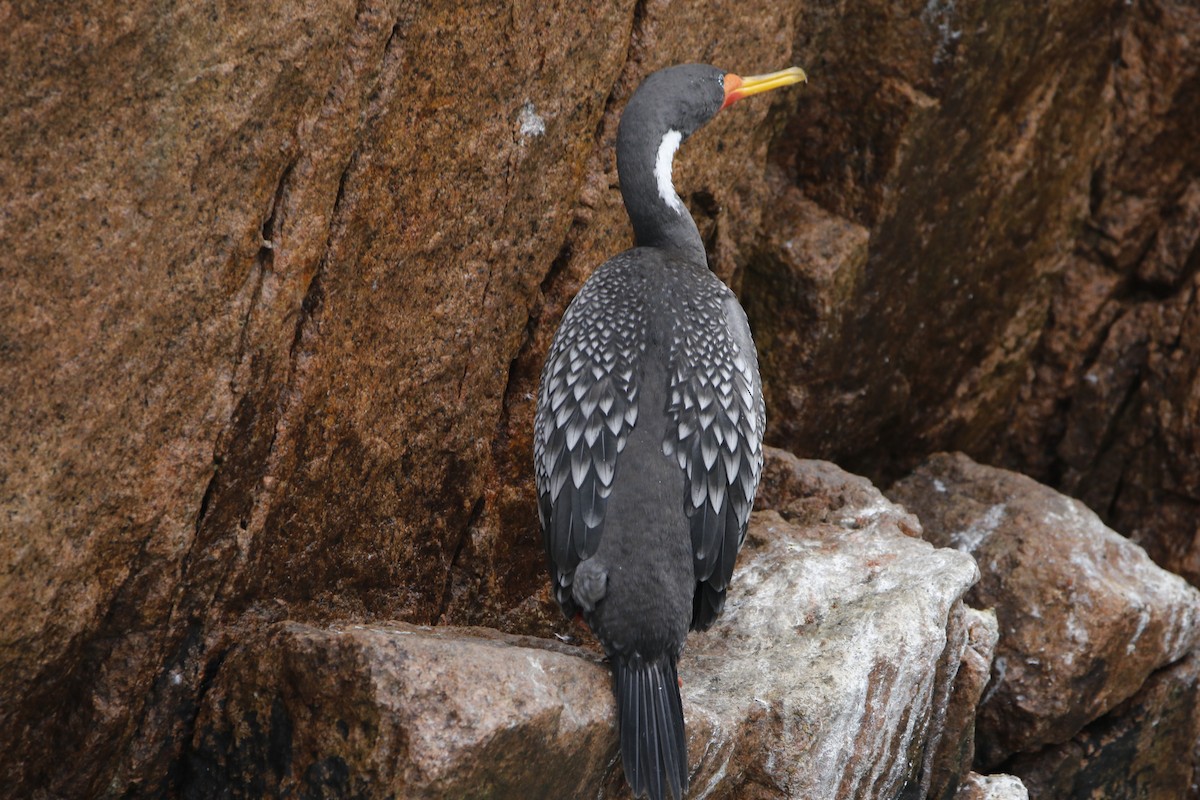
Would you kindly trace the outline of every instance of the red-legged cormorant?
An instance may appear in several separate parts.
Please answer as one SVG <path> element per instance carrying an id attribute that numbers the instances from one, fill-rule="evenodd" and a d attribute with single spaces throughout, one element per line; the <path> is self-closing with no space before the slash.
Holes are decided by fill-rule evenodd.
<path id="1" fill-rule="evenodd" d="M 671 184 L 672 159 L 679 144 L 736 99 L 805 80 L 800 68 L 745 79 L 708 65 L 680 65 L 650 74 L 629 100 L 617 131 L 617 164 L 623 201 L 633 226 L 636 246 L 606 261 L 589 278 L 566 311 L 544 365 L 537 405 L 534 445 L 540 520 L 556 598 L 569 618 L 581 613 L 604 647 L 613 668 L 624 772 L 636 796 L 682 798 L 690 777 L 676 665 L 689 629 L 706 630 L 721 612 L 762 469 L 765 416 L 756 352 L 746 318 L 734 294 L 710 271 L 699 230 Z"/>

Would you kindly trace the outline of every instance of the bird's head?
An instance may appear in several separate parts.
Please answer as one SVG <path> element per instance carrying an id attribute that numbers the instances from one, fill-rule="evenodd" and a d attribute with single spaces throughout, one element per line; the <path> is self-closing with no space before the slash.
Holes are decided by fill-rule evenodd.
<path id="1" fill-rule="evenodd" d="M 660 70 L 648 76 L 630 98 L 621 119 L 617 140 L 617 163 L 622 195 L 634 229 L 635 240 L 639 245 L 669 247 L 679 250 L 689 250 L 696 259 L 703 260 L 703 247 L 695 224 L 673 186 L 671 175 L 674 155 L 680 144 L 727 106 L 742 98 L 806 80 L 805 72 L 796 67 L 774 73 L 744 78 L 709 65 L 685 64 Z"/>
<path id="2" fill-rule="evenodd" d="M 684 64 L 663 69 L 649 75 L 638 88 L 630 100 L 622 119 L 635 120 L 644 130 L 660 135 L 667 131 L 678 131 L 684 140 L 709 121 L 722 109 L 743 98 L 807 80 L 805 73 L 797 67 L 762 75 L 743 77 L 705 64 Z"/>

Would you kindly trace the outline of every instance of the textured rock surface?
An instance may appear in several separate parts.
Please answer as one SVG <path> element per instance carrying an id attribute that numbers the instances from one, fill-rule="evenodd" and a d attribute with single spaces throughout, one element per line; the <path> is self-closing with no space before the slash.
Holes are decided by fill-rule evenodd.
<path id="1" fill-rule="evenodd" d="M 877 479 L 897 477 L 932 450 L 956 450 L 1027 473 L 1082 498 L 1120 532 L 1134 536 L 1161 564 L 1199 581 L 1200 447 L 1200 145 L 1200 48 L 1200 8 L 1188 0 L 1127 3 L 1089 0 L 1025 7 L 926 2 L 807 7 L 797 31 L 797 58 L 810 58 L 813 79 L 773 152 L 775 198 L 764 216 L 765 233 L 745 264 L 742 297 L 761 344 L 773 442 L 799 453 L 833 460 Z"/>
<path id="2" fill-rule="evenodd" d="M 965 610 L 958 599 L 978 575 L 969 557 L 905 536 L 897 523 L 905 516 L 868 485 L 828 464 L 794 462 L 822 490 L 807 499 L 837 505 L 839 484 L 859 482 L 869 504 L 843 504 L 850 523 L 795 526 L 773 512 L 761 512 L 753 520 L 722 621 L 707 634 L 693 636 L 680 666 L 693 772 L 691 797 L 883 797 L 951 794 L 967 767 L 944 757 L 972 728 L 973 716 L 947 712 L 953 697 L 977 695 L 983 684 L 959 664 L 977 659 L 989 644 L 970 631 L 987 627 L 986 616 Z M 594 655 L 550 641 L 460 629 L 395 626 L 316 627 L 281 622 L 229 655 L 205 700 L 188 764 L 187 787 L 198 797 L 258 787 L 269 795 L 332 791 L 343 795 L 460 797 L 484 787 L 496 797 L 627 796 L 617 759 L 609 672 Z"/>
<path id="3" fill-rule="evenodd" d="M 321 628 L 281 622 L 234 651 L 224 663 L 200 715 L 187 767 L 186 795 L 195 799 L 257 793 L 271 796 L 470 797 L 578 797 L 590 794 L 589 785 L 613 766 L 617 753 L 609 673 L 596 656 L 546 640 L 504 638 L 485 629 L 419 628 L 402 624 Z"/>
<path id="4" fill-rule="evenodd" d="M 1027 800 L 1030 796 L 1027 789 L 1019 778 L 1011 775 L 982 775 L 975 773 L 970 773 L 955 796 L 955 800 Z"/>
<path id="5" fill-rule="evenodd" d="M 1076 230 L 1087 214 L 1091 169 L 1105 144 L 1105 92 L 1113 80 L 1113 37 L 1131 14 L 1108 0 L 1041 4 L 1035 9 L 947 3 L 860 3 L 848 8 L 820 7 L 805 15 L 798 52 L 816 56 L 812 85 L 778 145 L 781 184 L 793 187 L 773 209 L 771 238 L 746 273 L 743 288 L 752 325 L 767 338 L 769 405 L 775 412 L 774 440 L 794 451 L 869 464 L 872 475 L 931 446 L 984 447 L 1002 435 L 1041 331 Z M 802 303 L 787 303 L 788 293 L 805 295 Z M 811 276 L 809 289 L 790 274 Z"/>
<path id="6" fill-rule="evenodd" d="M 883 498 L 878 489 L 866 478 L 852 474 L 829 462 L 799 458 L 786 451 L 768 446 L 764 449 L 764 466 L 760 485 L 756 498 L 756 508 L 774 510 L 789 521 L 805 526 L 830 524 L 848 528 L 861 527 L 883 513 L 906 535 L 917 538 L 921 537 L 921 527 L 915 515 Z"/>
<path id="7" fill-rule="evenodd" d="M 1068 742 L 1036 754 L 1017 756 L 1005 767 L 1021 775 L 1033 800 L 1103 798 L 1192 798 L 1200 794 L 1200 776 L 1197 772 L 1197 744 L 1200 740 L 1200 661 L 1195 654 L 1152 675 L 1138 693 L 1086 728 Z"/>
<path id="8" fill-rule="evenodd" d="M 621 105 L 643 74 L 668 63 L 701 59 L 749 72 L 801 62 L 813 78 L 803 91 L 737 106 L 683 149 L 675 178 L 699 219 L 717 272 L 741 289 L 763 343 L 774 439 L 878 474 L 950 445 L 1029 471 L 1081 495 L 1160 560 L 1197 578 L 1198 406 L 1197 204 L 1200 13 L 1190 1 L 1052 2 L 1031 9 L 908 0 L 801 6 L 769 0 L 702 4 L 646 0 L 591 6 L 561 2 L 426 4 L 395 0 L 171 6 L 138 0 L 120 5 L 0 3 L 0 278 L 0 698 L 0 779 L 15 793 L 154 795 L 179 784 L 176 759 L 208 682 L 231 643 L 275 619 L 481 623 L 545 635 L 566 630 L 545 594 L 528 462 L 536 371 L 562 309 L 592 267 L 628 242 L 610 154 Z"/>
<path id="9" fill-rule="evenodd" d="M 930 785 L 929 798 L 951 798 L 963 777 L 968 774 L 974 762 L 975 752 L 975 723 L 978 706 L 989 680 L 999 633 L 995 613 L 966 607 L 966 645 L 963 649 L 953 691 L 946 706 L 943 728 L 948 732 L 932 765 L 932 775 L 941 778 Z M 949 732 L 960 732 L 956 741 Z"/>
<path id="10" fill-rule="evenodd" d="M 1200 643 L 1200 594 L 1180 578 L 1157 567 L 1138 546 L 1110 531 L 1081 503 L 1015 473 L 976 464 L 964 455 L 938 454 L 889 491 L 889 496 L 919 516 L 929 541 L 974 554 L 984 576 L 966 599 L 974 607 L 995 609 L 1000 632 L 990 684 L 978 712 L 979 763 L 991 769 L 1013 754 L 1067 741 L 1083 727 L 1135 694 L 1153 671 L 1180 659 Z"/>
<path id="11" fill-rule="evenodd" d="M 901 533 L 887 502 L 880 495 L 872 505 L 851 507 L 862 525 L 799 528 L 766 511 L 751 530 L 735 577 L 739 590 L 731 594 L 719 632 L 694 639 L 681 674 L 689 699 L 704 710 L 688 719 L 711 718 L 719 726 L 709 737 L 706 761 L 693 781 L 697 787 L 729 787 L 736 796 L 756 791 L 767 797 L 894 797 L 907 786 L 927 788 L 938 778 L 931 767 L 944 744 L 961 738 L 964 730 L 943 730 L 945 709 L 964 649 L 966 620 L 958 598 L 977 577 L 975 565 L 967 559 L 950 558 L 950 550 L 930 550 Z"/>
<path id="12" fill-rule="evenodd" d="M 1088 208 L 1071 257 L 1067 259 L 1031 369 L 1027 371 L 1014 424 L 994 446 L 995 458 L 1058 485 L 1103 513 L 1107 523 L 1138 541 L 1157 562 L 1200 583 L 1200 428 L 1200 142 L 1194 134 L 1200 122 L 1200 50 L 1193 45 L 1200 30 L 1200 7 L 1187 1 L 1137 3 L 1113 29 L 1112 50 L 1117 57 L 1103 99 L 1102 151 L 1091 167 Z"/>
<path id="13" fill-rule="evenodd" d="M 1 252 L 7 290 L 0 299 L 3 507 L 0 694 L 0 737 L 22 755 L 0 762 L 5 784 L 81 797 L 111 786 L 152 793 L 174 780 L 169 768 L 204 683 L 244 615 L 272 618 L 395 617 L 417 622 L 507 615 L 506 626 L 549 630 L 528 466 L 531 416 L 509 364 L 520 355 L 537 362 L 543 341 L 528 338 L 547 276 L 569 275 L 552 294 L 565 300 L 574 280 L 628 240 L 608 168 L 618 108 L 641 76 L 660 64 L 702 58 L 752 70 L 791 63 L 792 17 L 761 1 L 729 9 L 675 9 L 666 4 L 423 4 L 397 0 L 162 9 L 149 2 L 71 8 L 0 5 L 6 40 L 0 102 Z M 758 102 L 691 145 L 696 161 L 677 175 L 697 187 L 727 187 L 708 200 L 736 212 L 743 239 L 756 229 L 770 105 Z M 567 234 L 597 204 L 608 209 L 587 242 Z M 64 747 L 89 753 L 67 773 L 57 755 Z"/>

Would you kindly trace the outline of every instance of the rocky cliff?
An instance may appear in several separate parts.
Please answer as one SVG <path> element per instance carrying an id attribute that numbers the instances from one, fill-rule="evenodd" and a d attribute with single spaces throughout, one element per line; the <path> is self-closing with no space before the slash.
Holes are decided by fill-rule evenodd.
<path id="1" fill-rule="evenodd" d="M 355 624 L 486 626 L 520 636 L 573 635 L 547 597 L 532 497 L 530 434 L 537 370 L 562 310 L 593 266 L 628 243 L 611 151 L 622 104 L 644 74 L 668 63 L 701 60 L 746 73 L 803 64 L 810 86 L 725 113 L 682 150 L 674 178 L 704 232 L 714 269 L 742 295 L 762 351 L 772 443 L 891 482 L 940 449 L 1025 473 L 1086 503 L 1103 522 L 1141 545 L 1161 566 L 1200 582 L 1200 138 L 1200 10 L 1186 0 L 1057 0 L 1034 7 L 921 2 L 688 4 L 679 2 L 423 4 L 405 0 L 181 4 L 0 4 L 0 269 L 6 290 L 0 297 L 0 776 L 16 796 L 200 794 L 218 767 L 233 781 L 221 731 L 246 724 L 252 687 L 289 675 Z M 1066 722 L 1046 710 L 1032 739 L 981 726 L 980 768 L 1023 769 L 1031 788 L 1116 779 L 1069 755 L 1152 736 L 1152 722 L 1193 731 L 1197 670 L 1181 632 Z M 972 729 L 974 701 L 955 712 L 945 674 L 927 705 L 898 730 L 914 768 L 845 787 L 936 787 L 929 733 Z M 716 787 L 760 786 L 763 796 L 801 786 L 803 767 L 754 760 L 799 723 L 771 718 L 759 747 L 721 740 L 701 767 Z M 301 786 L 283 754 L 327 735 L 286 704 L 299 695 L 280 692 L 279 718 L 293 727 L 267 741 L 259 786 Z M 354 688 L 368 655 L 394 652 L 397 641 L 362 632 L 343 638 L 345 699 L 386 696 Z M 968 613 L 948 588 L 926 617 L 923 659 L 937 637 L 968 642 Z M 318 788 L 376 756 L 365 746 L 315 769 Z M 987 624 L 975 619 L 976 649 L 958 644 L 962 664 L 988 674 Z M 805 512 L 804 491 L 764 498 L 761 508 Z M 1004 691 L 995 673 L 980 718 L 1001 720 Z M 866 685 L 888 687 L 915 663 L 898 658 Z M 610 745 L 581 719 L 582 760 Z M 713 713 L 712 731 L 743 731 L 738 713 Z M 847 576 L 821 596 L 829 602 L 858 583 Z M 808 636 L 829 639 L 816 616 Z"/>

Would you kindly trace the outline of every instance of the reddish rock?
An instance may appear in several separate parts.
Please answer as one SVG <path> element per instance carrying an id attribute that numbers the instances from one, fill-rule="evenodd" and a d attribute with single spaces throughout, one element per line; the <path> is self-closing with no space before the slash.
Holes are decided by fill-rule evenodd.
<path id="1" fill-rule="evenodd" d="M 617 749 L 608 669 L 574 648 L 480 631 L 420 628 L 402 624 L 321 628 L 281 622 L 256 639 L 238 647 L 224 663 L 199 718 L 187 765 L 186 797 L 205 798 L 226 795 L 464 798 L 485 789 L 493 797 L 574 797 L 592 793 L 591 784 L 613 764 Z"/>
<path id="2" fill-rule="evenodd" d="M 1105 527 L 1083 504 L 1015 473 L 976 464 L 964 455 L 937 454 L 889 491 L 889 496 L 917 514 L 929 541 L 973 554 L 984 576 L 965 598 L 974 607 L 994 608 L 1000 628 L 991 680 L 978 711 L 978 764 L 991 769 L 1013 754 L 1067 741 L 1086 725 L 1135 694 L 1152 672 L 1183 657 L 1200 643 L 1200 594 L 1178 577 L 1155 566 L 1142 549 Z"/>
<path id="3" fill-rule="evenodd" d="M 970 772 L 975 756 L 975 722 L 978 705 L 991 676 L 991 668 L 999 635 L 996 617 L 992 611 L 981 611 L 967 607 L 964 611 L 966 641 L 962 651 L 951 694 L 946 705 L 943 729 L 947 732 L 934 755 L 931 768 L 934 778 L 927 796 L 935 800 L 957 797 L 955 793 L 963 778 Z M 957 738 L 953 737 L 950 732 L 958 732 Z"/>
<path id="4" fill-rule="evenodd" d="M 883 476 L 937 448 L 956 446 L 1063 483 L 1168 566 L 1199 576 L 1197 441 L 1197 203 L 1200 13 L 1189 0 L 1052 2 L 1034 9 L 910 1 L 796 8 L 775 2 L 425 5 L 391 0 L 161 8 L 138 0 L 122 4 L 0 4 L 6 48 L 0 83 L 0 242 L 6 291 L 0 295 L 0 565 L 0 742 L 0 777 L 14 794 L 159 794 L 169 789 L 204 686 L 229 646 L 265 619 L 478 622 L 546 635 L 567 630 L 545 593 L 529 470 L 532 393 L 541 359 L 562 310 L 591 268 L 628 243 L 610 149 L 623 102 L 643 75 L 670 62 L 705 60 L 748 73 L 801 62 L 813 78 L 805 90 L 736 107 L 687 144 L 674 176 L 706 236 L 715 270 L 741 291 L 763 343 L 773 440 Z"/>
<path id="5" fill-rule="evenodd" d="M 706 634 L 692 636 L 679 667 L 688 729 L 693 797 L 893 797 L 907 785 L 948 797 L 967 768 L 943 757 L 945 743 L 961 743 L 974 722 L 969 711 L 983 684 L 964 664 L 983 656 L 988 646 L 985 616 L 964 610 L 959 598 L 978 575 L 971 558 L 910 537 L 899 528 L 906 515 L 867 486 L 861 502 L 844 503 L 840 488 L 860 481 L 825 463 L 796 462 L 794 468 L 809 475 L 810 499 L 832 506 L 860 523 L 793 525 L 773 512 L 758 513 L 751 524 L 722 619 Z M 482 791 L 496 797 L 628 797 L 618 759 L 610 675 L 595 655 L 554 641 L 508 636 L 482 629 L 420 628 L 398 624 L 317 627 L 286 621 L 240 644 L 220 666 L 200 713 L 188 760 L 185 793 L 201 798 L 225 793 L 275 796 L 317 794 L 456 798 Z"/>
<path id="6" fill-rule="evenodd" d="M 0 302 L 2 486 L 4 589 L 0 603 L 0 774 L 13 792 L 77 796 L 161 787 L 203 681 L 243 608 L 271 615 L 387 614 L 433 620 L 442 609 L 451 561 L 482 506 L 507 369 L 521 342 L 534 296 L 563 239 L 612 84 L 625 60 L 633 6 L 548 7 L 537 15 L 489 4 L 438 8 L 380 1 L 163 11 L 155 5 L 0 8 L 9 53 L 0 90 L 0 185 L 6 187 L 0 234 L 8 288 Z M 69 767 L 55 753 L 80 752 Z"/>
<path id="7" fill-rule="evenodd" d="M 222 577 L 212 564 L 234 556 L 271 437 L 256 422 L 279 403 L 301 300 L 323 253 L 339 176 L 354 147 L 391 23 L 368 15 L 356 20 L 354 3 L 265 4 L 213 11 L 190 5 L 79 3 L 67 8 L 2 4 L 5 67 L 0 78 L 0 239 L 6 290 L 0 298 L 0 440 L 0 559 L 4 572 L 0 601 L 0 741 L 6 742 L 0 777 L 13 795 L 92 796 L 128 784 L 117 772 L 157 683 L 169 686 L 162 662 L 189 635 L 187 619 L 171 620 L 174 609 L 204 609 Z M 219 534 L 201 521 L 217 492 L 224 500 Z M 151 724 L 155 740 L 165 741 L 169 730 Z"/>
<path id="8" fill-rule="evenodd" d="M 786 451 L 767 446 L 764 450 L 764 466 L 754 508 L 774 510 L 789 521 L 802 526 L 829 524 L 851 529 L 861 527 L 883 514 L 906 535 L 921 538 L 920 524 L 915 515 L 888 501 L 868 479 L 848 472 L 829 462 L 799 458 Z"/>
<path id="9" fill-rule="evenodd" d="M 764 236 L 760 252 L 746 264 L 744 301 L 755 322 L 754 331 L 764 374 L 777 376 L 763 385 L 771 414 L 770 437 L 776 441 L 802 441 L 797 451 L 815 457 L 838 452 L 844 433 L 843 426 L 857 424 L 851 413 L 861 397 L 851 392 L 829 397 L 819 389 L 825 381 L 836 380 L 845 364 L 832 352 L 844 345 L 834 334 L 854 315 L 868 258 L 870 235 L 865 227 L 823 209 L 775 173 L 772 181 L 776 192 L 763 218 Z"/>
<path id="10" fill-rule="evenodd" d="M 0 373 L 6 401 L 0 409 L 0 514 L 11 532 L 0 543 L 7 578 L 0 608 L 0 735 L 20 756 L 0 759 L 0 776 L 13 791 L 85 796 L 104 790 L 155 793 L 167 780 L 205 678 L 242 628 L 238 618 L 396 617 L 413 621 L 505 617 L 512 628 L 551 630 L 557 614 L 545 600 L 528 462 L 532 407 L 504 404 L 514 357 L 538 361 L 527 340 L 542 285 L 566 261 L 564 239 L 599 192 L 614 225 L 572 238 L 576 277 L 629 241 L 604 169 L 612 159 L 606 138 L 638 78 L 664 63 L 705 58 L 747 71 L 790 64 L 792 21 L 764 4 L 682 10 L 659 4 L 445 6 L 368 0 L 172 11 L 144 3 L 54 10 L 0 3 L 8 56 L 0 83 L 0 185 L 6 188 L 0 226 L 9 289 L 0 300 Z M 718 235 L 730 273 L 733 250 L 755 234 L 771 104 L 748 105 L 689 147 L 698 163 L 680 168 L 680 185 L 730 187 L 707 195 L 738 218 Z M 87 754 L 67 766 L 55 754 L 65 749 Z"/>
<path id="11" fill-rule="evenodd" d="M 1105 513 L 1106 521 L 1143 546 L 1156 561 L 1200 586 L 1200 443 L 1200 302 L 1200 275 L 1195 275 L 1160 303 L 1140 303 L 1113 311 L 1119 316 L 1107 332 L 1094 362 L 1086 363 L 1082 386 L 1073 399 L 1075 411 L 1069 419 L 1060 451 L 1065 465 L 1063 487 Z"/>
<path id="12" fill-rule="evenodd" d="M 917 2 L 866 2 L 847 9 L 814 9 L 806 16 L 798 52 L 816 55 L 811 85 L 775 150 L 782 178 L 821 210 L 819 216 L 785 194 L 766 246 L 754 255 L 742 285 L 751 326 L 772 345 L 764 354 L 767 407 L 785 420 L 770 428 L 769 440 L 792 451 L 827 458 L 874 477 L 892 475 L 933 448 L 978 448 L 1006 435 L 1015 400 L 1043 329 L 1051 298 L 1072 249 L 1070 243 L 1087 213 L 1092 164 L 1102 145 L 1114 30 L 1126 23 L 1121 6 L 1105 0 L 1027 8 Z M 787 246 L 817 237 L 828 241 L 820 256 Z M 787 292 L 806 295 L 791 311 L 782 310 Z M 806 282 L 788 281 L 790 274 L 813 276 Z M 820 279 L 832 266 L 837 280 Z"/>
<path id="13" fill-rule="evenodd" d="M 836 461 L 879 481 L 896 479 L 931 451 L 954 450 L 1031 475 L 1087 502 L 1114 528 L 1141 543 L 1158 563 L 1200 584 L 1200 421 L 1200 273 L 1200 100 L 1200 11 L 1191 0 L 1095 1 L 1024 8 L 935 3 L 860 3 L 849 9 L 806 9 L 796 48 L 801 58 L 813 53 L 810 85 L 773 152 L 780 171 L 769 178 L 781 188 L 765 220 L 761 245 L 744 259 L 743 301 L 761 343 L 772 442 L 789 450 Z"/>
<path id="14" fill-rule="evenodd" d="M 1200 740 L 1200 657 L 1194 654 L 1153 674 L 1136 694 L 1085 728 L 1069 741 L 1034 754 L 1023 754 L 1011 760 L 1005 767 L 1023 778 L 1033 800 L 1084 800 L 1088 798 L 1147 798 L 1167 800 L 1196 797 L 1200 788 L 1200 760 L 1197 745 Z"/>
<path id="15" fill-rule="evenodd" d="M 1140 543 L 1156 562 L 1200 586 L 1200 439 L 1200 209 L 1200 138 L 1200 50 L 1190 44 L 1200 35 L 1200 8 L 1186 0 L 1153 1 L 1125 6 L 1110 45 L 1115 56 L 1099 107 L 1101 149 L 1090 168 L 1087 215 L 1077 229 L 1041 338 L 1010 413 L 1000 420 L 986 442 L 953 444 L 988 462 L 1010 466 L 1057 485 L 1099 511 L 1106 523 Z"/>

